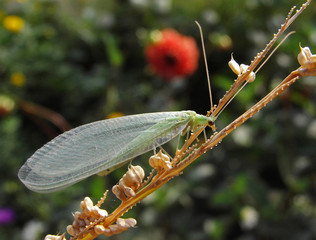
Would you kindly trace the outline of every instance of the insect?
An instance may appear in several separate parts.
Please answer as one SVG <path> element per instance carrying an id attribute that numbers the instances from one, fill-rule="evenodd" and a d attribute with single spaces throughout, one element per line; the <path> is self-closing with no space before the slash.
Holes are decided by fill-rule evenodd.
<path id="1" fill-rule="evenodd" d="M 158 147 L 174 138 L 180 134 L 184 134 L 189 131 L 193 131 L 208 126 L 215 130 L 214 117 L 209 117 L 197 114 L 193 111 L 179 111 L 177 112 L 162 112 L 133 115 L 117 118 L 98 121 L 77 127 L 58 136 L 37 150 L 25 163 L 20 169 L 18 175 L 19 179 L 30 189 L 37 192 L 51 192 L 64 188 L 92 175 L 102 172 L 105 175 L 128 162 L 133 158 Z"/>

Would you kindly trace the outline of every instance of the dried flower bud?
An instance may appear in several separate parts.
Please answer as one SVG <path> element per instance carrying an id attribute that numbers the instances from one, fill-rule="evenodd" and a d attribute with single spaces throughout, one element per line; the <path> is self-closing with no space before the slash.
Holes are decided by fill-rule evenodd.
<path id="1" fill-rule="evenodd" d="M 301 51 L 300 52 L 297 57 L 298 61 L 301 66 L 304 66 L 305 64 L 308 60 L 306 53 L 307 52 L 303 50 L 305 49 L 303 48 L 300 46 Z M 309 48 L 307 47 L 304 48 L 307 49 Z"/>
<path id="2" fill-rule="evenodd" d="M 251 72 L 248 76 L 246 80 L 248 82 L 253 82 L 255 79 L 255 73 L 253 72 Z M 241 72 L 242 74 L 246 73 L 249 67 L 249 65 L 241 64 L 240 66 Z"/>
<path id="3" fill-rule="evenodd" d="M 119 218 L 117 222 L 118 225 L 118 221 L 120 221 L 120 225 L 123 227 L 128 227 L 126 228 L 134 227 L 137 223 L 136 219 L 132 218 L 129 218 L 125 219 Z M 122 220 L 124 220 L 124 225 L 122 224 Z"/>
<path id="4" fill-rule="evenodd" d="M 72 225 L 68 225 L 66 228 L 66 229 L 69 235 L 70 234 L 71 236 L 75 236 L 79 231 L 76 231 L 75 227 Z"/>
<path id="5" fill-rule="evenodd" d="M 231 59 L 228 64 L 231 69 L 235 74 L 239 76 L 240 75 L 246 73 L 247 70 L 249 66 L 244 64 L 239 65 L 233 58 L 233 56 L 231 56 Z M 254 72 L 251 72 L 248 76 L 246 80 L 248 82 L 253 82 L 255 80 L 255 76 L 256 77 Z"/>
<path id="6" fill-rule="evenodd" d="M 145 176 L 144 170 L 139 166 L 135 166 L 131 165 L 130 166 L 127 172 L 122 177 L 117 185 L 113 186 L 112 191 L 116 196 L 119 199 L 123 201 L 130 197 L 134 197 L 135 196 L 135 192 L 139 189 Z"/>
<path id="7" fill-rule="evenodd" d="M 247 82 L 251 82 L 250 83 L 254 81 L 256 77 L 256 76 L 254 72 L 251 72 L 248 77 L 247 80 Z"/>
<path id="8" fill-rule="evenodd" d="M 94 230 L 97 235 L 101 235 L 102 234 L 106 231 L 106 228 L 102 225 L 96 225 L 94 228 Z"/>
<path id="9" fill-rule="evenodd" d="M 122 190 L 120 186 L 118 185 L 116 185 L 112 187 L 112 191 L 115 196 L 122 201 L 126 200 L 127 197 L 125 196 L 124 189 Z"/>
<path id="10" fill-rule="evenodd" d="M 234 60 L 233 55 L 231 55 L 231 59 L 228 63 L 228 64 L 231 69 L 236 75 L 240 75 L 241 73 L 240 67 L 238 63 Z"/>
<path id="11" fill-rule="evenodd" d="M 150 166 L 153 168 L 157 169 L 158 171 L 171 169 L 172 168 L 171 164 L 170 159 L 166 154 L 163 154 L 161 150 L 155 155 L 150 157 L 149 162 Z"/>
<path id="12" fill-rule="evenodd" d="M 102 217 L 104 217 L 108 216 L 108 212 L 106 210 L 97 208 L 97 214 Z M 95 206 L 94 206 L 95 208 L 97 207 Z"/>
<path id="13" fill-rule="evenodd" d="M 57 235 L 46 235 L 44 240 L 65 240 L 67 239 L 63 236 L 66 234 L 63 234 L 59 236 Z"/>
<path id="14" fill-rule="evenodd" d="M 240 66 L 241 73 L 245 73 L 247 70 L 249 66 L 250 65 L 242 64 Z"/>
<path id="15" fill-rule="evenodd" d="M 145 176 L 144 170 L 140 166 L 136 166 L 130 165 L 130 166 L 127 172 L 126 173 L 122 178 L 122 183 L 124 183 L 124 185 L 129 187 L 133 189 L 133 190 L 137 190 L 140 185 L 141 185 L 142 181 Z"/>
<path id="16" fill-rule="evenodd" d="M 90 212 L 92 207 L 93 207 L 93 203 L 91 199 L 89 197 L 85 197 L 83 201 L 82 200 L 80 204 L 80 208 L 81 208 L 83 212 L 87 212 L 88 213 Z"/>
<path id="17" fill-rule="evenodd" d="M 122 232 L 127 230 L 128 228 L 133 227 L 135 226 L 137 222 L 135 219 L 131 218 L 126 219 L 120 218 L 118 218 L 116 223 L 111 225 L 108 227 L 107 228 L 102 225 L 96 225 L 94 228 L 95 233 L 99 235 L 102 234 L 103 234 L 108 237 L 112 236 L 113 235 L 118 234 Z"/>
<path id="18" fill-rule="evenodd" d="M 316 66 L 316 55 L 313 55 L 309 47 L 303 47 L 303 49 L 300 45 L 301 52 L 298 54 L 297 58 L 299 63 L 302 67 L 309 68 L 315 68 Z"/>

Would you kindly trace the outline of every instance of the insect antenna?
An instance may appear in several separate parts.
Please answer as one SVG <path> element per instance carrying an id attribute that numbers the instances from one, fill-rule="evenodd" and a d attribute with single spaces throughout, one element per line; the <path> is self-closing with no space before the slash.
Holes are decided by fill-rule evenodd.
<path id="1" fill-rule="evenodd" d="M 280 42 L 271 52 L 266 58 L 258 67 L 254 73 L 254 74 L 258 74 L 257 73 L 265 64 L 276 51 L 284 42 L 289 36 L 295 33 L 295 31 L 292 31 L 288 33 Z M 215 116 L 217 118 L 229 104 L 239 93 L 243 88 L 247 85 L 248 81 L 245 81 L 243 84 L 234 94 L 225 104 L 221 109 Z"/>
<path id="2" fill-rule="evenodd" d="M 204 58 L 205 67 L 206 73 L 208 84 L 209 96 L 210 98 L 211 110 L 213 110 L 213 105 L 212 94 L 210 80 L 209 71 L 207 61 L 205 47 L 203 33 L 202 29 L 200 25 L 196 20 L 195 22 L 197 25 L 199 29 L 201 40 L 202 49 Z M 210 114 L 209 112 L 208 115 Z"/>

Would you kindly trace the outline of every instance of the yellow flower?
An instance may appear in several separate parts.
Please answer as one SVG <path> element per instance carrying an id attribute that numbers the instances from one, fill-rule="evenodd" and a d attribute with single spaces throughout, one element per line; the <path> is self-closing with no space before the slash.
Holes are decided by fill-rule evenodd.
<path id="1" fill-rule="evenodd" d="M 19 32 L 23 29 L 24 25 L 24 22 L 22 18 L 18 16 L 12 15 L 7 15 L 3 20 L 3 25 L 7 30 L 18 33 Z"/>
<path id="2" fill-rule="evenodd" d="M 16 72 L 12 74 L 11 73 L 10 79 L 11 83 L 16 86 L 20 87 L 24 85 L 26 81 L 26 77 L 22 74 L 24 73 Z"/>
<path id="3" fill-rule="evenodd" d="M 120 112 L 113 112 L 109 114 L 108 114 L 106 118 L 108 119 L 113 118 L 121 117 L 125 115 L 124 114 Z"/>

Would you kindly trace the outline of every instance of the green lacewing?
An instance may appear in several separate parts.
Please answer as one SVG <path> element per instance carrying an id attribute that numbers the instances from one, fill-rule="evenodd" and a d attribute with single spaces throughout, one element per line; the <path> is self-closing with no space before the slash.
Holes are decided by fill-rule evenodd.
<path id="1" fill-rule="evenodd" d="M 61 134 L 37 150 L 25 163 L 20 169 L 18 175 L 19 179 L 30 189 L 37 192 L 52 192 L 69 186 L 77 182 L 94 174 L 107 172 L 108 173 L 125 164 L 135 157 L 154 149 L 169 141 L 177 136 L 201 127 L 209 126 L 214 128 L 214 117 L 209 117 L 197 114 L 193 111 L 178 111 L 176 112 L 163 112 L 139 114 L 98 121 L 83 125 Z"/>

